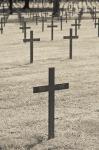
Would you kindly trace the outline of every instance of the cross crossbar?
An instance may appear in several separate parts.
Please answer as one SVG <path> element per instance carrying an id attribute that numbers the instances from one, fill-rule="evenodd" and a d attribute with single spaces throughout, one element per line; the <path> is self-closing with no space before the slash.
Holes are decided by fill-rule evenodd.
<path id="1" fill-rule="evenodd" d="M 71 24 L 71 26 L 81 26 L 81 24 Z"/>
<path id="2" fill-rule="evenodd" d="M 30 29 L 32 27 L 25 27 L 26 29 Z M 20 27 L 20 29 L 24 29 L 24 27 Z"/>
<path id="3" fill-rule="evenodd" d="M 33 89 L 33 93 L 36 93 L 45 92 L 49 91 L 50 87 L 48 86 L 40 86 L 38 87 L 34 87 Z M 54 90 L 61 90 L 68 89 L 69 88 L 69 84 L 68 83 L 64 83 L 62 84 L 56 84 L 54 88 Z"/>
<path id="4" fill-rule="evenodd" d="M 56 25 L 51 25 L 53 26 L 49 25 L 47 26 L 48 28 L 55 27 L 59 27 Z"/>
<path id="5" fill-rule="evenodd" d="M 69 36 L 65 36 L 62 38 L 67 39 L 71 39 L 69 38 L 76 39 L 79 37 L 77 36 L 71 36 L 73 37 Z"/>
<path id="6" fill-rule="evenodd" d="M 33 39 L 23 39 L 24 42 L 30 42 L 30 40 L 35 41 L 40 41 L 40 38 L 37 38 Z"/>

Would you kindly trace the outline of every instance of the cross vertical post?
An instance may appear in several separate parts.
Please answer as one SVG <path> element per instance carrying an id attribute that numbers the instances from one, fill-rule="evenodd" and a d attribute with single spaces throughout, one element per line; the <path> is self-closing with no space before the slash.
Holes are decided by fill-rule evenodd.
<path id="1" fill-rule="evenodd" d="M 98 26 L 98 38 L 99 36 L 99 17 L 98 19 L 98 23 L 95 23 L 95 26 Z"/>
<path id="2" fill-rule="evenodd" d="M 96 6 L 94 9 L 94 14 L 95 18 L 94 16 L 95 22 L 95 29 L 96 27 L 96 18 L 97 20 L 96 13 Z"/>
<path id="3" fill-rule="evenodd" d="M 30 63 L 34 62 L 33 61 L 33 31 L 30 31 Z"/>
<path id="4" fill-rule="evenodd" d="M 26 39 L 26 22 L 24 22 L 24 39 Z"/>
<path id="5" fill-rule="evenodd" d="M 24 21 L 24 17 L 20 17 L 20 25 L 23 25 Z M 22 29 L 22 31 L 23 31 L 23 30 Z"/>
<path id="6" fill-rule="evenodd" d="M 61 25 L 61 30 L 62 32 L 62 27 L 63 27 L 62 23 L 63 19 L 61 15 L 60 19 Z"/>
<path id="7" fill-rule="evenodd" d="M 41 19 L 43 17 L 42 12 L 41 10 Z"/>
<path id="8" fill-rule="evenodd" d="M 5 18 L 3 17 L 1 17 L 2 26 L 6 27 L 5 26 Z"/>
<path id="9" fill-rule="evenodd" d="M 7 14 L 4 15 L 5 19 L 6 24 L 9 16 L 8 14 Z"/>
<path id="10" fill-rule="evenodd" d="M 96 21 L 97 19 L 95 14 L 95 16 L 95 29 L 96 27 Z"/>
<path id="11" fill-rule="evenodd" d="M 42 33 L 44 30 L 44 17 L 42 17 Z"/>
<path id="12" fill-rule="evenodd" d="M 19 22 L 21 22 L 21 14 L 22 13 L 18 12 L 18 16 Z M 21 24 L 22 23 L 20 23 L 20 24 Z"/>
<path id="13" fill-rule="evenodd" d="M 51 34 L 51 38 L 53 41 L 53 16 L 52 18 L 52 23 Z"/>
<path id="14" fill-rule="evenodd" d="M 4 27 L 6 23 L 6 18 L 4 14 L 3 18 L 4 22 Z"/>
<path id="15" fill-rule="evenodd" d="M 99 17 L 98 19 L 98 38 L 99 36 Z"/>
<path id="16" fill-rule="evenodd" d="M 55 76 L 55 69 L 54 68 L 50 68 L 49 71 L 49 106 L 48 104 L 49 109 L 48 107 L 49 112 L 48 115 L 49 113 L 48 120 L 48 130 L 49 128 L 48 135 L 48 139 L 54 138 L 54 121 L 55 107 L 55 101 L 54 94 L 55 96 L 54 92 L 55 78 L 54 80 Z"/>
<path id="17" fill-rule="evenodd" d="M 75 36 L 77 36 L 77 19 L 75 19 Z"/>
<path id="18" fill-rule="evenodd" d="M 32 16 L 34 22 L 34 10 Z"/>
<path id="19" fill-rule="evenodd" d="M 36 25 L 38 25 L 38 14 L 36 12 Z"/>
<path id="20" fill-rule="evenodd" d="M 48 14 L 45 10 L 44 15 L 45 13 L 45 20 L 47 20 L 47 16 Z"/>
<path id="21" fill-rule="evenodd" d="M 72 29 L 70 29 L 70 59 L 72 59 Z"/>
<path id="22" fill-rule="evenodd" d="M 63 16 L 64 9 L 63 7 L 61 11 L 62 13 Z"/>
<path id="23" fill-rule="evenodd" d="M 1 33 L 2 35 L 3 31 L 3 26 L 2 17 L 1 19 L 1 23 L 0 21 L 1 25 L 1 29 L 0 27 Z"/>
<path id="24" fill-rule="evenodd" d="M 66 17 L 66 24 L 67 22 L 67 12 L 65 13 Z"/>

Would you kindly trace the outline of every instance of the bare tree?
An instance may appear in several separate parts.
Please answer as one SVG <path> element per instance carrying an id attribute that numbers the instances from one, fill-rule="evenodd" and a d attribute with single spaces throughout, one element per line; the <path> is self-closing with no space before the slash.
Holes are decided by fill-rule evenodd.
<path id="1" fill-rule="evenodd" d="M 53 0 L 53 16 L 59 16 L 60 10 L 60 0 Z"/>
<path id="2" fill-rule="evenodd" d="M 53 16 L 58 16 L 59 15 L 60 7 L 60 0 L 49 0 L 50 3 L 53 3 Z M 25 0 L 25 4 L 23 8 L 24 9 L 28 9 L 29 7 L 29 1 L 31 0 Z M 9 0 L 9 4 L 10 14 L 12 14 L 12 0 Z M 43 1 L 42 0 L 42 2 L 43 2 Z"/>
<path id="3" fill-rule="evenodd" d="M 30 8 L 29 7 L 29 0 L 25 0 L 25 4 L 23 8 L 26 9 Z"/>
<path id="4" fill-rule="evenodd" d="M 59 15 L 60 7 L 60 0 L 49 0 L 50 3 L 54 2 L 53 3 L 53 16 L 58 16 Z M 30 8 L 29 7 L 29 0 L 25 0 L 25 4 L 23 8 L 26 9 Z"/>
<path id="5" fill-rule="evenodd" d="M 59 16 L 60 8 L 60 0 L 47 0 L 50 2 L 48 3 L 53 3 L 53 16 Z"/>
<path id="6" fill-rule="evenodd" d="M 9 0 L 9 6 L 10 14 L 12 14 L 12 0 Z"/>

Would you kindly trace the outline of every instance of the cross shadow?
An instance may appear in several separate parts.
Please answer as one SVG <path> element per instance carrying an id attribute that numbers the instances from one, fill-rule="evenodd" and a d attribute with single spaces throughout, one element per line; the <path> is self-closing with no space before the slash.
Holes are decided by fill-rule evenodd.
<path id="1" fill-rule="evenodd" d="M 36 142 L 32 144 L 33 143 L 25 145 L 25 149 L 28 150 L 29 150 L 34 147 L 38 144 L 42 143 L 43 139 L 44 138 L 40 136 L 36 137 L 38 136 L 33 137 L 38 141 Z M 1 150 L 1 149 L 0 148 L 0 150 Z"/>
<path id="2" fill-rule="evenodd" d="M 0 145 L 0 150 L 3 150 L 1 146 Z"/>

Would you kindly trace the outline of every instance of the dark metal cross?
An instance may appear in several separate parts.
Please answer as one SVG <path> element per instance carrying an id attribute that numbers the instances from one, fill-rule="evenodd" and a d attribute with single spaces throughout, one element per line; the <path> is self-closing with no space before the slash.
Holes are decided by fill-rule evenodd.
<path id="1" fill-rule="evenodd" d="M 40 38 L 33 38 L 33 31 L 30 31 L 30 39 L 23 39 L 24 42 L 30 42 L 30 63 L 33 63 L 33 41 L 40 41 Z"/>
<path id="2" fill-rule="evenodd" d="M 24 21 L 24 17 L 21 17 L 20 13 L 19 16 L 20 25 L 23 25 Z"/>
<path id="3" fill-rule="evenodd" d="M 33 13 L 33 21 L 34 19 L 35 18 L 36 25 L 38 25 L 38 18 L 39 16 L 37 12 L 35 17 Z"/>
<path id="4" fill-rule="evenodd" d="M 44 30 L 44 23 L 45 21 L 43 15 L 42 17 L 42 33 Z"/>
<path id="5" fill-rule="evenodd" d="M 63 28 L 63 18 L 64 17 L 60 16 L 60 22 L 61 32 Z"/>
<path id="6" fill-rule="evenodd" d="M 66 24 L 67 22 L 67 12 L 65 12 L 66 18 Z"/>
<path id="7" fill-rule="evenodd" d="M 0 29 L 1 31 L 1 35 L 3 32 L 3 26 L 2 17 L 1 19 L 1 23 L 0 21 L 1 25 Z"/>
<path id="8" fill-rule="evenodd" d="M 82 18 L 83 12 L 83 7 L 78 14 L 78 22 L 80 23 Z"/>
<path id="9" fill-rule="evenodd" d="M 6 27 L 5 26 L 5 22 L 6 23 L 5 17 L 3 17 L 1 18 L 2 26 Z"/>
<path id="10" fill-rule="evenodd" d="M 21 14 L 22 13 L 18 12 L 18 16 L 19 22 L 21 19 Z"/>
<path id="11" fill-rule="evenodd" d="M 69 54 L 69 58 L 72 59 L 72 41 L 73 39 L 77 39 L 79 37 L 77 36 L 73 36 L 72 27 L 70 30 L 70 36 L 64 36 L 63 39 L 69 39 L 70 41 Z"/>
<path id="12" fill-rule="evenodd" d="M 38 14 L 36 12 L 36 25 L 38 25 Z"/>
<path id="13" fill-rule="evenodd" d="M 99 36 L 99 17 L 98 19 L 98 23 L 95 23 L 95 26 L 98 26 L 98 38 Z"/>
<path id="14" fill-rule="evenodd" d="M 19 28 L 22 29 L 24 33 L 24 39 L 26 39 L 26 33 L 27 29 L 30 29 L 32 27 L 27 27 L 26 24 L 26 22 L 24 22 L 22 27 Z"/>
<path id="15" fill-rule="evenodd" d="M 77 26 L 79 28 L 81 24 L 79 23 L 77 23 L 77 19 L 75 19 L 75 24 L 72 24 L 70 25 L 75 27 L 75 36 L 77 36 Z"/>
<path id="16" fill-rule="evenodd" d="M 48 139 L 50 139 L 54 138 L 54 122 L 55 116 L 54 118 L 55 114 L 55 91 L 58 90 L 68 89 L 69 87 L 69 83 L 57 84 L 55 84 L 55 68 L 49 68 L 49 85 L 43 86 L 34 87 L 33 89 L 33 93 L 35 93 L 48 92 L 48 97 L 49 95 L 48 102 L 49 100 L 48 105 Z"/>
<path id="17" fill-rule="evenodd" d="M 97 18 L 96 7 L 94 7 L 94 15 L 95 25 L 95 29 L 96 27 L 96 22 Z"/>
<path id="18" fill-rule="evenodd" d="M 7 23 L 8 15 L 9 14 L 4 14 L 4 22 Z"/>
<path id="19" fill-rule="evenodd" d="M 46 11 L 42 13 L 45 14 L 45 20 L 47 20 L 48 11 L 47 13 Z"/>
<path id="20" fill-rule="evenodd" d="M 54 36 L 53 32 L 53 29 L 58 27 L 56 26 L 58 25 L 54 25 L 53 18 L 52 16 L 51 25 L 46 26 L 49 28 L 51 28 L 51 40 L 53 40 L 53 34 Z"/>

